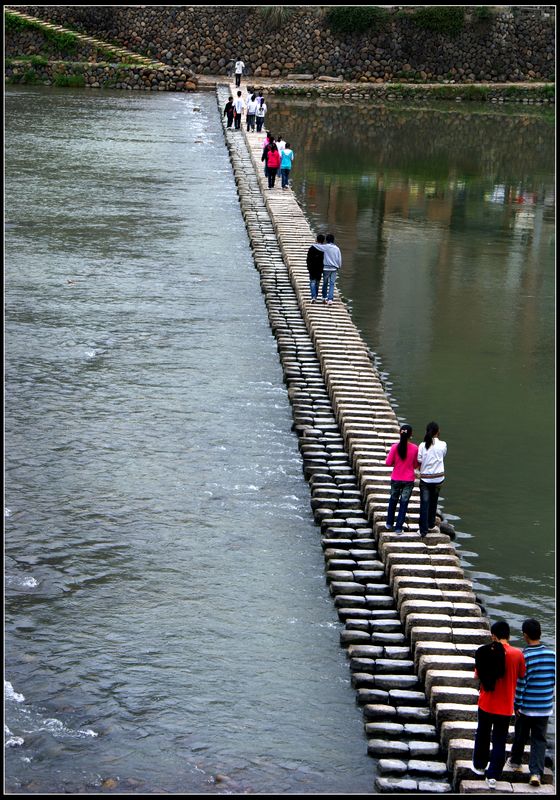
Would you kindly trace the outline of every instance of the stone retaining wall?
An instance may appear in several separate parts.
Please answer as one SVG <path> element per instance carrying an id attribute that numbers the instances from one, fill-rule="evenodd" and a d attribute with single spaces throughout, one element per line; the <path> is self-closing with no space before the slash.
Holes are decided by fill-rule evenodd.
<path id="1" fill-rule="evenodd" d="M 407 517 L 408 531 L 400 536 L 384 529 L 391 469 L 384 465 L 388 448 L 398 437 L 399 424 L 375 367 L 373 354 L 367 349 L 337 291 L 334 306 L 310 303 L 305 254 L 315 236 L 291 191 L 266 188 L 260 157 L 262 135 L 229 129 L 225 135 L 273 333 L 276 337 L 306 477 L 309 482 L 314 519 L 320 528 L 326 567 L 326 580 L 343 627 L 339 642 L 346 648 L 352 685 L 363 711 L 368 754 L 376 760 L 377 768 L 374 791 L 440 793 L 454 790 L 485 791 L 485 786 L 472 772 L 471 763 L 478 693 L 474 673 L 474 650 L 489 639 L 489 627 L 448 534 L 434 533 L 422 539 L 417 535 L 418 489 L 414 490 Z M 529 777 L 504 771 L 503 789 L 516 792 Z M 222 86 L 217 90 L 220 110 L 233 87 Z"/>
<path id="2" fill-rule="evenodd" d="M 555 30 L 553 5 L 526 10 L 521 6 L 503 7 L 486 22 L 478 21 L 474 11 L 461 33 L 456 38 L 424 30 L 415 25 L 409 13 L 393 13 L 389 25 L 380 33 L 335 34 L 329 28 L 321 8 L 295 7 L 280 31 L 268 30 L 260 9 L 252 6 L 31 6 L 17 8 L 38 17 L 70 25 L 104 39 L 111 40 L 170 65 L 188 66 L 197 74 L 226 74 L 234 60 L 241 56 L 247 66 L 247 74 L 254 77 L 286 76 L 292 73 L 311 73 L 315 77 L 328 75 L 374 83 L 410 79 L 429 81 L 451 79 L 457 82 L 496 81 L 555 80 Z"/>
<path id="3" fill-rule="evenodd" d="M 119 89 L 138 91 L 191 91 L 197 87 L 190 83 L 187 76 L 180 70 L 167 69 L 163 70 L 151 68 L 102 63 L 92 64 L 73 63 L 65 61 L 61 62 L 49 62 L 46 66 L 14 61 L 5 66 L 6 83 L 35 83 L 45 85 L 80 85 L 86 88 Z"/>

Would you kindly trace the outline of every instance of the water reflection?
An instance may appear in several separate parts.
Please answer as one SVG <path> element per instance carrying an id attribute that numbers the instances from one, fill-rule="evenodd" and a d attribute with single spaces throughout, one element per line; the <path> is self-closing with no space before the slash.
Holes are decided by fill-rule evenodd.
<path id="1" fill-rule="evenodd" d="M 476 571 L 495 576 L 478 587 L 491 615 L 507 615 L 514 624 L 528 614 L 540 616 L 550 638 L 554 629 L 554 464 L 554 121 L 551 113 L 526 113 L 518 108 L 489 112 L 487 108 L 406 109 L 398 106 L 376 107 L 274 101 L 269 122 L 294 148 L 293 186 L 315 229 L 334 231 L 345 258 L 339 287 L 349 303 L 355 322 L 389 374 L 400 414 L 413 423 L 418 441 L 428 419 L 437 418 L 449 448 L 444 508 L 458 516 L 459 544 L 475 551 L 465 561 Z"/>

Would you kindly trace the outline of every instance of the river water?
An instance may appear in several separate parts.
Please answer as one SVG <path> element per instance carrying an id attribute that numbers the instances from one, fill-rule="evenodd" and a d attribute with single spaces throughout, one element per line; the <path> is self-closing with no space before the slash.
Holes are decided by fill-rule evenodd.
<path id="1" fill-rule="evenodd" d="M 213 95 L 99 93 L 26 87 L 6 91 L 5 521 L 6 537 L 6 788 L 13 793 L 173 792 L 362 793 L 372 789 L 374 775 L 343 651 L 338 646 L 339 624 L 325 585 L 323 560 L 291 421 L 290 409 L 241 214 Z M 443 509 L 457 527 L 460 552 L 491 615 L 505 615 L 515 626 L 528 614 L 540 616 L 549 641 L 554 630 L 554 384 L 554 283 L 553 128 L 546 114 L 489 114 L 475 110 L 353 109 L 275 100 L 268 115 L 295 148 L 294 188 L 314 227 L 333 229 L 345 257 L 339 286 L 366 341 L 378 355 L 399 414 L 414 424 L 417 442 L 428 419 L 437 418 L 450 448 Z"/>
<path id="2" fill-rule="evenodd" d="M 417 443 L 422 439 L 427 422 L 435 418 L 448 445 L 442 507 L 455 526 L 462 559 L 492 620 L 502 617 L 511 622 L 513 638 L 520 645 L 520 624 L 528 615 L 541 619 L 545 640 L 554 643 L 555 625 L 555 113 L 524 105 L 508 107 L 465 105 L 422 107 L 344 105 L 272 98 L 268 123 L 274 133 L 281 134 L 294 148 L 293 189 L 316 231 L 333 231 L 344 255 L 339 287 L 365 340 L 378 356 L 400 418 L 412 423 Z"/>
<path id="3" fill-rule="evenodd" d="M 339 637 L 340 625 L 325 583 L 320 537 L 313 521 L 285 387 L 239 205 L 214 95 L 99 93 L 24 87 L 6 93 L 5 528 L 6 533 L 5 786 L 10 793 L 53 793 L 370 792 L 375 774 Z"/>

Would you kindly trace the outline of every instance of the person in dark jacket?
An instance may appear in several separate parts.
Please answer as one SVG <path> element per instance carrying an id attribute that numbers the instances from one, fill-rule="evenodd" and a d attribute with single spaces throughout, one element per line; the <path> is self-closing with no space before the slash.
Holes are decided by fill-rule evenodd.
<path id="1" fill-rule="evenodd" d="M 227 127 L 230 128 L 232 127 L 234 119 L 234 107 L 233 98 L 234 97 L 230 96 L 227 103 L 225 104 L 224 111 L 224 116 L 227 116 Z"/>
<path id="2" fill-rule="evenodd" d="M 307 267 L 309 274 L 310 280 L 311 302 L 315 302 L 318 296 L 318 290 L 323 272 L 323 264 L 324 252 L 313 245 L 309 249 L 307 255 Z M 319 233 L 316 238 L 316 243 L 323 244 L 325 241 L 325 236 Z"/>

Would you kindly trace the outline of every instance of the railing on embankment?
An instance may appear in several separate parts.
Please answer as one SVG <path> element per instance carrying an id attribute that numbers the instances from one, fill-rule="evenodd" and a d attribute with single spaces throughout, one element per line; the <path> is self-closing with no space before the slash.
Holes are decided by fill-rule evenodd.
<path id="1" fill-rule="evenodd" d="M 374 791 L 465 792 L 486 791 L 485 783 L 476 779 L 471 767 L 478 694 L 474 673 L 474 650 L 489 639 L 489 627 L 448 535 L 431 533 L 422 541 L 417 534 L 418 489 L 409 504 L 408 531 L 400 536 L 384 530 L 390 470 L 384 463 L 388 447 L 398 438 L 399 424 L 367 348 L 337 293 L 333 306 L 310 302 L 306 252 L 315 237 L 291 190 L 268 189 L 261 164 L 262 135 L 226 129 L 225 134 L 244 216 L 272 328 L 276 338 L 290 398 L 315 520 L 320 525 L 328 585 L 342 624 L 341 643 L 347 650 L 352 683 L 363 709 L 369 754 L 378 761 Z M 515 792 L 510 780 L 527 781 L 527 776 L 505 772 L 501 789 Z M 233 87 L 219 86 L 217 92 L 220 113 Z"/>

